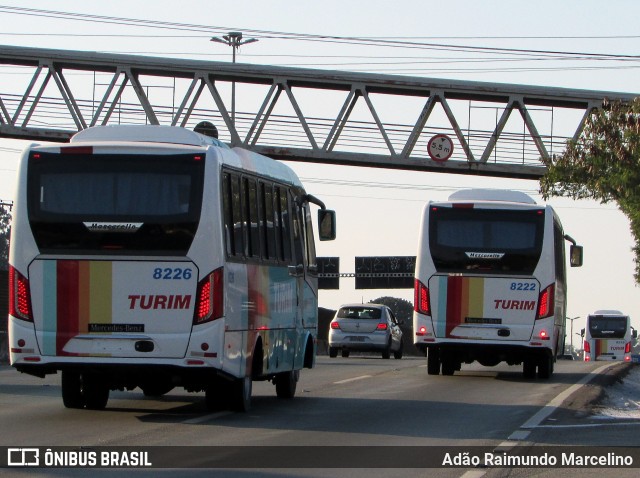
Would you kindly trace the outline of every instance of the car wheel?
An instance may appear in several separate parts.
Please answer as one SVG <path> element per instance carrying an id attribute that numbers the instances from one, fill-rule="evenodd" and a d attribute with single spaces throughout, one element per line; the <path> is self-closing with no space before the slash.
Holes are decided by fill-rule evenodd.
<path id="1" fill-rule="evenodd" d="M 392 342 L 390 337 L 388 343 L 386 347 L 382 352 L 382 358 L 385 359 L 389 359 L 391 354 L 391 350 Z"/>
<path id="2" fill-rule="evenodd" d="M 347 358 L 349 357 L 350 353 L 351 352 L 347 349 L 343 349 L 341 353 L 342 357 Z"/>
<path id="3" fill-rule="evenodd" d="M 335 347 L 329 347 L 329 357 L 333 358 L 337 357 L 338 353 L 338 349 Z"/>
<path id="4" fill-rule="evenodd" d="M 394 358 L 397 359 L 402 359 L 403 353 L 403 342 L 401 339 L 399 348 L 398 350 L 394 352 Z"/>

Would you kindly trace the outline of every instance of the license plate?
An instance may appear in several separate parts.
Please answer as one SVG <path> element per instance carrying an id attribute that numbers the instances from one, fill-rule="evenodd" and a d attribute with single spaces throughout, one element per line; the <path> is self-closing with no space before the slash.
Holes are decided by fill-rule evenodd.
<path id="1" fill-rule="evenodd" d="M 361 336 L 353 336 L 349 339 L 353 342 L 364 342 L 364 340 L 365 338 Z"/>

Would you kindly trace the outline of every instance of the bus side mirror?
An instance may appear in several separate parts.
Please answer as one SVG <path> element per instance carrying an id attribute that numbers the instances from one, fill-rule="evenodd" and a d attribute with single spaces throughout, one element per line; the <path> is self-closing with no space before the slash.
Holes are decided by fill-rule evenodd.
<path id="1" fill-rule="evenodd" d="M 632 332 L 632 338 L 637 339 L 638 333 L 636 329 L 635 328 Z"/>
<path id="2" fill-rule="evenodd" d="M 581 267 L 583 264 L 583 246 L 571 245 L 570 250 L 570 263 L 571 267 Z"/>
<path id="3" fill-rule="evenodd" d="M 318 210 L 319 238 L 322 241 L 334 240 L 336 237 L 336 218 L 335 211 L 331 210 L 322 209 Z"/>
<path id="4" fill-rule="evenodd" d="M 580 333 L 581 337 L 584 338 L 585 334 L 585 329 L 583 328 Z"/>

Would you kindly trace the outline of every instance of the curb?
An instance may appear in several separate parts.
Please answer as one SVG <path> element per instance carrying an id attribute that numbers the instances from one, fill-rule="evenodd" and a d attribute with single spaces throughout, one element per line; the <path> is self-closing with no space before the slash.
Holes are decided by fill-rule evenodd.
<path id="1" fill-rule="evenodd" d="M 621 383 L 626 376 L 631 370 L 634 364 L 621 362 L 608 368 L 603 372 L 598 374 L 582 386 L 579 391 L 575 392 L 562 403 L 562 409 L 564 413 L 569 413 L 572 418 L 585 418 L 593 415 L 593 411 L 602 401 L 605 397 L 605 389 L 617 383 Z"/>

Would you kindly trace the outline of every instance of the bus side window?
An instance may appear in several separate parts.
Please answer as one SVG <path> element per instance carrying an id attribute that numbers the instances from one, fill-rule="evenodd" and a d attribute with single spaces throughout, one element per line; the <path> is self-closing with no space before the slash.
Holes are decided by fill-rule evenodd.
<path id="1" fill-rule="evenodd" d="M 240 177 L 236 175 L 231 175 L 231 189 L 232 211 L 232 224 L 234 247 L 234 255 L 239 256 L 243 255 L 244 249 L 242 215 L 242 207 L 240 185 Z"/>
<path id="2" fill-rule="evenodd" d="M 263 247 L 262 253 L 264 259 L 271 260 L 277 259 L 276 252 L 276 233 L 274 217 L 273 198 L 273 188 L 272 184 L 260 181 L 260 202 L 261 208 L 260 212 L 261 224 L 261 228 Z"/>
<path id="3" fill-rule="evenodd" d="M 558 223 L 554 221 L 554 252 L 556 275 L 556 279 L 563 284 L 566 282 L 565 271 L 565 253 L 564 234 L 561 227 Z"/>
<path id="4" fill-rule="evenodd" d="M 293 221 L 293 228 L 294 264 L 299 265 L 304 264 L 305 260 L 304 249 L 304 234 L 302 230 L 302 216 L 303 212 L 302 208 L 297 201 L 293 201 L 294 208 Z"/>
<path id="5" fill-rule="evenodd" d="M 254 257 L 256 258 L 260 256 L 260 236 L 258 228 L 259 227 L 258 220 L 257 191 L 256 181 L 251 178 L 243 177 L 243 204 L 244 202 L 243 213 L 244 235 L 245 241 L 245 256 L 248 258 Z"/>
<path id="6" fill-rule="evenodd" d="M 234 234 L 232 208 L 231 183 L 231 175 L 225 172 L 222 177 L 222 191 L 223 213 L 223 220 L 225 236 L 226 250 L 228 256 L 233 256 L 235 253 L 234 245 L 235 246 L 233 234 Z"/>
<path id="7" fill-rule="evenodd" d="M 276 201 L 277 203 L 277 215 L 279 219 L 279 224 L 278 226 L 280 242 L 280 252 L 279 259 L 284 262 L 289 263 L 291 262 L 291 231 L 292 223 L 291 212 L 289 208 L 288 192 L 286 188 L 282 187 L 276 187 L 277 195 Z"/>

